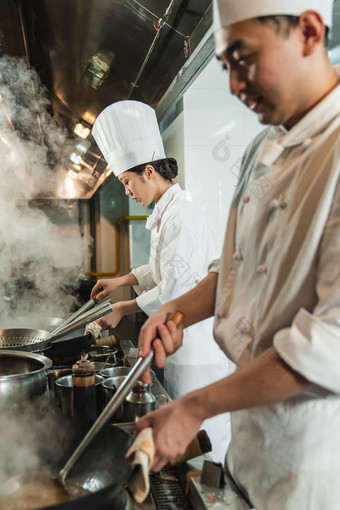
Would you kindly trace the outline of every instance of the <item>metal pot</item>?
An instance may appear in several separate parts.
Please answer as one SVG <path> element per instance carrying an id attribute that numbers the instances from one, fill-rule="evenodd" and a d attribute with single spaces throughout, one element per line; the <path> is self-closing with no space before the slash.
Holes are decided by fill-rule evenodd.
<path id="1" fill-rule="evenodd" d="M 55 383 L 56 390 L 57 402 L 63 415 L 73 417 L 74 415 L 74 399 L 73 380 L 72 375 L 65 375 L 65 376 L 58 378 Z M 104 406 L 103 402 L 104 398 L 102 384 L 101 384 L 104 380 L 103 376 L 97 375 L 95 377 L 95 391 L 96 399 L 95 403 L 96 407 L 95 412 L 96 416 L 99 416 Z"/>
<path id="2" fill-rule="evenodd" d="M 0 392 L 1 396 L 0 403 L 0 409 L 4 409 L 16 404 L 25 403 L 26 401 L 44 393 L 47 385 L 47 369 L 52 366 L 52 360 L 44 356 L 38 354 L 11 350 L 0 350 Z"/>
<path id="3" fill-rule="evenodd" d="M 131 371 L 131 367 L 117 366 L 108 366 L 100 370 L 99 374 L 106 378 L 108 378 L 120 376 L 126 376 Z"/>
<path id="4" fill-rule="evenodd" d="M 132 389 L 125 399 L 124 404 L 124 421 L 129 422 L 135 422 L 137 418 L 141 417 L 155 409 L 157 405 L 155 397 L 150 390 L 150 384 L 145 384 L 141 381 L 138 381 L 136 385 Z"/>
<path id="5" fill-rule="evenodd" d="M 108 403 L 116 392 L 117 390 L 124 381 L 128 375 L 122 375 L 120 376 L 111 377 L 103 380 L 102 385 L 104 392 L 104 406 L 108 404 Z M 124 419 L 124 403 L 122 403 L 117 410 L 113 415 L 111 419 L 112 422 L 122 422 Z M 122 368 L 124 367 L 119 367 Z"/>

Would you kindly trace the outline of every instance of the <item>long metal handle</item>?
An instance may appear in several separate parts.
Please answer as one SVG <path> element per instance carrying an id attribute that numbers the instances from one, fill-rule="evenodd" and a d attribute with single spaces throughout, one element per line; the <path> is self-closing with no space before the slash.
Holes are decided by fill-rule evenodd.
<path id="1" fill-rule="evenodd" d="M 91 310 L 79 316 L 76 320 L 62 328 L 57 334 L 52 334 L 50 338 L 54 340 L 71 332 L 76 330 L 97 319 L 105 315 L 106 315 L 112 311 L 112 300 L 109 300 L 95 307 Z"/>
<path id="2" fill-rule="evenodd" d="M 60 331 L 66 326 L 75 320 L 75 319 L 94 306 L 95 302 L 93 299 L 91 299 L 88 301 L 81 307 L 64 321 L 60 324 L 58 326 L 52 333 L 53 336 L 57 334 Z"/>
<path id="3" fill-rule="evenodd" d="M 144 372 L 148 369 L 152 361 L 154 353 L 152 348 L 145 358 L 139 358 L 132 368 L 128 375 L 123 382 L 118 388 L 117 392 L 113 396 L 74 452 L 63 468 L 59 472 L 59 478 L 63 484 L 68 473 L 93 438 L 115 412 L 123 402 L 125 398 L 141 377 Z M 180 312 L 176 312 L 170 319 L 174 321 L 177 326 L 182 322 L 184 316 Z"/>
<path id="4" fill-rule="evenodd" d="M 144 358 L 139 358 L 125 379 L 116 392 L 85 436 L 72 455 L 63 468 L 59 472 L 59 478 L 63 484 L 68 473 L 88 445 L 123 402 L 125 398 L 132 389 L 143 374 L 151 364 L 153 357 L 153 351 L 150 351 L 148 355 Z"/>

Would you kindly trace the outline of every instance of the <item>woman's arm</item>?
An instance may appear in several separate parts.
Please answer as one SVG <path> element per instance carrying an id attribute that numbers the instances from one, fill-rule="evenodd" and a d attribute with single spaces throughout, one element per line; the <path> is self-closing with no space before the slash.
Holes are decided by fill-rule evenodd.
<path id="1" fill-rule="evenodd" d="M 103 299 L 116 289 L 122 286 L 132 286 L 138 284 L 136 277 L 131 273 L 130 273 L 123 276 L 111 279 L 101 279 L 97 281 L 93 288 L 91 292 L 91 299 L 99 300 Z"/>
<path id="2" fill-rule="evenodd" d="M 134 300 L 124 301 L 118 302 L 114 304 L 112 312 L 97 320 L 97 323 L 104 329 L 115 328 L 123 317 L 130 314 L 140 312 L 141 310 L 136 301 L 136 299 L 132 299 Z"/>

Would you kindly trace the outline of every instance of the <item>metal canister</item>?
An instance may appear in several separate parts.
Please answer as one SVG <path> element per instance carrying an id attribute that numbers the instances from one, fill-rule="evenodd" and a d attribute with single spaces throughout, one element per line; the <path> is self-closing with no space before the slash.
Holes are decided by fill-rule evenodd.
<path id="1" fill-rule="evenodd" d="M 140 380 L 133 388 L 126 398 L 124 402 L 124 422 L 134 422 L 138 416 L 140 417 L 155 409 L 156 407 L 156 399 L 150 389 L 150 385 L 145 384 Z"/>
<path id="2" fill-rule="evenodd" d="M 77 363 L 73 365 L 72 370 L 73 394 L 74 402 L 74 415 L 86 420 L 96 420 L 96 401 L 95 378 L 95 368 L 94 363 L 85 359 L 85 355 L 83 353 L 80 360 Z"/>

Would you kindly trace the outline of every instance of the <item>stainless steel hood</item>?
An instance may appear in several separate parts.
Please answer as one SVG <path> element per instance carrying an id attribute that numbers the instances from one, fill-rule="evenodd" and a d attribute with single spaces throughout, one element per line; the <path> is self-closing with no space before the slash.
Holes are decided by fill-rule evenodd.
<path id="1" fill-rule="evenodd" d="M 51 102 L 50 113 L 61 127 L 66 128 L 70 143 L 75 147 L 80 140 L 73 132 L 76 124 L 81 120 L 84 127 L 90 127 L 104 107 L 116 101 L 129 98 L 143 101 L 158 109 L 159 115 L 164 115 L 189 84 L 200 66 L 204 67 L 213 52 L 213 42 L 211 26 L 211 0 L 4 0 L 0 0 L 0 55 L 21 56 L 29 68 L 36 70 L 47 91 Z M 109 172 L 91 136 L 86 139 L 90 142 L 79 175 L 78 186 L 72 198 L 89 198 L 107 177 Z M 340 47 L 340 0 L 335 0 L 334 7 L 335 16 L 331 48 Z M 199 54 L 196 65 L 192 63 L 194 54 L 201 48 L 204 40 L 204 51 Z M 337 51 L 333 51 L 334 59 Z"/>
<path id="2" fill-rule="evenodd" d="M 80 139 L 73 134 L 74 127 L 81 120 L 85 126 L 90 127 L 102 109 L 113 102 L 129 98 L 143 101 L 155 107 L 193 50 L 191 38 L 211 4 L 211 0 L 91 0 L 0 0 L 1 55 L 22 56 L 29 67 L 35 69 L 48 90 L 51 103 L 51 113 L 59 125 L 66 128 L 75 145 Z M 77 198 L 89 198 L 105 178 L 106 165 L 90 135 L 91 145 L 88 150 L 82 188 Z M 105 76 L 102 83 L 100 73 Z"/>

